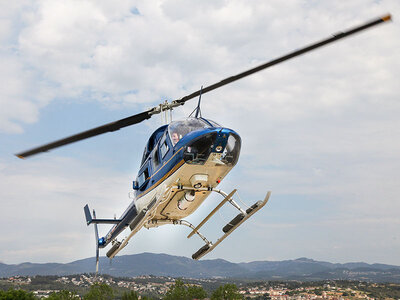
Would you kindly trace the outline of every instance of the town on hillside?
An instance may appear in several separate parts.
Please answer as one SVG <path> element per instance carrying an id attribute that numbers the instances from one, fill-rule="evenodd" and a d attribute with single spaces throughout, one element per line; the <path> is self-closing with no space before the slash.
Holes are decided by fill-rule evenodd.
<path id="1" fill-rule="evenodd" d="M 0 299 L 2 292 L 21 290 L 34 297 L 29 299 L 92 299 L 88 296 L 96 288 L 103 288 L 103 292 L 110 293 L 108 299 L 174 299 L 178 298 L 187 299 L 298 299 L 400 299 L 400 284 L 386 283 L 377 283 L 358 281 L 336 280 L 329 280 L 312 282 L 290 281 L 262 281 L 234 280 L 222 278 L 199 279 L 187 278 L 179 278 L 152 276 L 142 276 L 130 278 L 119 278 L 106 275 L 82 274 L 78 275 L 58 276 L 15 276 L 0 279 Z M 56 296 L 70 292 L 71 298 L 64 298 Z M 181 297 L 176 293 L 182 293 Z"/>

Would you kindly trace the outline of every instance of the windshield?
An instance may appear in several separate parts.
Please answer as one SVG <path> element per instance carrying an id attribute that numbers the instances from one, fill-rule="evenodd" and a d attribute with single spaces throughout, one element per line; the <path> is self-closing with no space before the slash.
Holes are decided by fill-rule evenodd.
<path id="1" fill-rule="evenodd" d="M 190 132 L 211 127 L 207 123 L 200 119 L 196 118 L 187 118 L 187 119 L 179 121 L 175 121 L 170 123 L 168 129 L 171 141 L 174 146 L 181 138 Z"/>

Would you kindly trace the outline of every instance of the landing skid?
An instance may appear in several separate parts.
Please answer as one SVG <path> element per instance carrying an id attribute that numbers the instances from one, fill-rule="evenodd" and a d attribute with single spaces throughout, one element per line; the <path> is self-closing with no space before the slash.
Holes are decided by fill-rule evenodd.
<path id="1" fill-rule="evenodd" d="M 235 230 L 249 218 L 262 208 L 268 202 L 270 195 L 271 197 L 271 192 L 268 192 L 263 201 L 259 201 L 254 204 L 243 213 L 243 212 L 240 213 L 227 224 L 225 226 L 222 230 L 226 233 L 220 237 L 215 243 L 207 243 L 193 254 L 192 258 L 197 260 L 201 258 L 205 255 L 213 250 L 226 238 Z M 213 210 L 217 211 L 224 204 L 225 204 L 224 200 L 221 201 L 222 205 L 219 205 Z"/>
<path id="2" fill-rule="evenodd" d="M 167 224 L 188 226 L 193 231 L 186 237 L 189 238 L 195 234 L 199 236 L 206 244 L 191 256 L 193 259 L 197 260 L 213 250 L 217 246 L 228 236 L 249 218 L 264 206 L 268 202 L 271 192 L 269 191 L 263 201 L 259 201 L 257 202 L 246 210 L 242 209 L 232 198 L 236 191 L 236 189 L 232 191 L 229 195 L 222 191 L 223 190 L 208 188 L 200 188 L 194 189 L 193 187 L 173 186 L 168 189 L 161 197 L 155 197 L 148 207 L 142 210 L 130 224 L 131 233 L 120 242 L 116 240 L 113 240 L 111 249 L 107 252 L 107 256 L 111 259 L 121 250 L 126 246 L 131 237 L 139 231 L 143 227 L 149 228 L 156 227 Z M 171 189 L 191 190 L 202 191 L 211 191 L 221 194 L 225 198 L 196 226 L 185 220 L 161 219 L 153 219 L 156 206 L 166 200 Z M 227 224 L 222 229 L 224 233 L 214 244 L 203 235 L 198 230 L 227 202 L 240 211 L 240 213 Z M 101 220 L 96 220 L 92 222 L 100 221 Z"/>
<path id="3" fill-rule="evenodd" d="M 244 214 L 242 213 L 239 214 L 228 223 L 222 230 L 226 233 L 220 237 L 215 243 L 211 243 L 207 244 L 202 247 L 195 253 L 192 256 L 193 259 L 197 260 L 213 250 L 216 247 L 228 236 L 242 224 L 254 214 L 259 210 L 268 202 L 271 193 L 269 190 L 267 194 L 263 201 L 259 201 L 246 210 Z"/>
<path id="4" fill-rule="evenodd" d="M 197 260 L 212 251 L 216 247 L 228 236 L 242 224 L 265 205 L 268 201 L 271 194 L 270 190 L 263 201 L 259 201 L 257 202 L 246 210 L 244 210 L 231 198 L 236 191 L 236 189 L 232 191 L 229 195 L 220 190 L 213 189 L 212 191 L 219 193 L 224 196 L 224 198 L 211 213 L 200 222 L 198 226 L 194 227 L 191 223 L 185 220 L 159 219 L 154 220 L 149 220 L 145 226 L 146 228 L 156 227 L 167 224 L 188 226 L 193 231 L 186 237 L 189 238 L 195 234 L 197 234 L 206 244 L 191 256 L 193 259 Z M 224 233 L 215 243 L 213 243 L 207 239 L 204 235 L 199 232 L 199 230 L 226 202 L 228 202 L 241 212 L 227 224 L 222 229 Z M 192 189 L 190 188 L 179 187 L 182 189 Z"/>

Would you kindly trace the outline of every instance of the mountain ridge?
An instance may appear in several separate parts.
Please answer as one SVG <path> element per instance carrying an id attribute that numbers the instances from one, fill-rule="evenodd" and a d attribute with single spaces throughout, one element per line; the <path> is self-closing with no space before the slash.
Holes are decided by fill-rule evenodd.
<path id="1" fill-rule="evenodd" d="M 324 262 L 302 257 L 293 260 L 273 261 L 256 261 L 244 263 L 233 263 L 223 259 L 202 260 L 198 261 L 182 256 L 176 256 L 165 254 L 146 253 L 118 256 L 109 263 L 107 257 L 100 257 L 100 273 L 120 277 L 134 277 L 144 275 L 195 278 L 210 278 L 214 277 L 273 280 L 319 280 L 334 279 L 357 280 L 380 282 L 400 282 L 400 266 L 375 263 L 371 264 L 362 262 L 338 263 Z M 0 263 L 0 277 L 8 277 L 18 275 L 26 276 L 45 275 L 56 275 L 60 276 L 87 273 L 93 273 L 95 269 L 95 258 L 86 258 L 66 263 L 33 263 L 27 262 L 19 264 L 9 264 Z"/>

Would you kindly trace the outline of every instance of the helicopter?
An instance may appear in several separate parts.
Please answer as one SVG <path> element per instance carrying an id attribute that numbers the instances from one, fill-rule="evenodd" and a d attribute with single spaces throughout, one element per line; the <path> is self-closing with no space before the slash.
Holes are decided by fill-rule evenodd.
<path id="1" fill-rule="evenodd" d="M 205 244 L 193 254 L 192 258 L 197 260 L 209 253 L 242 224 L 267 204 L 271 194 L 269 190 L 263 200 L 258 201 L 246 209 L 242 208 L 233 198 L 237 190 L 227 193 L 217 187 L 238 162 L 241 148 L 241 136 L 232 129 L 224 127 L 213 120 L 202 117 L 200 106 L 202 95 L 206 93 L 280 63 L 346 37 L 390 20 L 392 15 L 388 14 L 351 29 L 337 33 L 328 38 L 304 47 L 236 75 L 227 78 L 171 102 L 166 101 L 145 111 L 32 149 L 15 155 L 20 158 L 25 158 L 69 144 L 139 123 L 149 119 L 154 115 L 166 112 L 183 105 L 190 100 L 198 97 L 198 104 L 194 111 L 185 119 L 170 122 L 156 129 L 149 138 L 144 150 L 138 174 L 132 185 L 134 197 L 130 204 L 119 218 L 101 219 L 96 217 L 95 210 L 91 213 L 88 205 L 83 206 L 87 225 L 94 224 L 96 248 L 96 272 L 98 271 L 99 257 L 99 249 L 112 245 L 105 255 L 112 260 L 127 244 L 129 240 L 142 228 L 153 228 L 168 224 L 185 226 L 191 229 L 188 238 L 197 235 Z M 239 211 L 222 229 L 223 235 L 214 242 L 206 238 L 199 230 L 227 202 Z M 184 219 L 195 212 L 211 193 L 221 194 L 223 199 L 196 227 Z M 113 225 L 105 236 L 99 237 L 97 224 L 109 224 Z M 128 228 L 130 229 L 129 235 L 118 241 L 119 235 Z"/>

